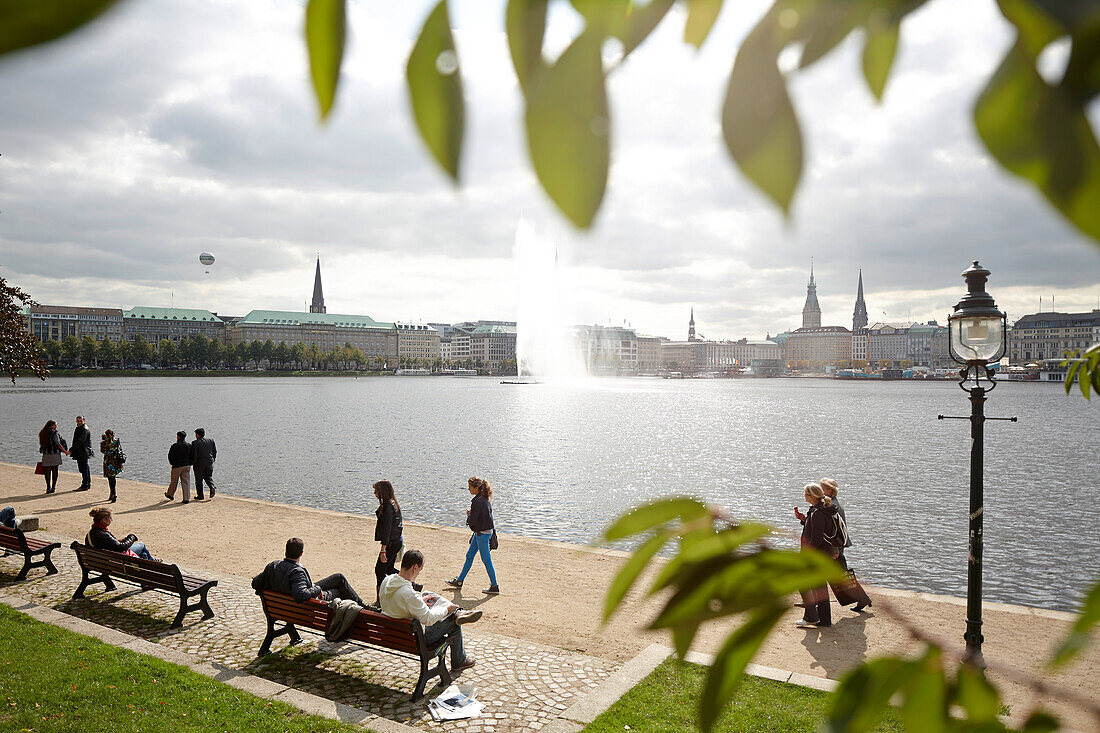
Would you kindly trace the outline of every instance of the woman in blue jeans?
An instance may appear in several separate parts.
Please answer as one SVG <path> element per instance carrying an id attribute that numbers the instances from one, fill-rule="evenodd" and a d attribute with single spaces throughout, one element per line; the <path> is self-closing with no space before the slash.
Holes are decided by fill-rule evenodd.
<path id="1" fill-rule="evenodd" d="M 488 482 L 478 477 L 471 477 L 468 482 L 468 488 L 473 497 L 470 508 L 467 512 L 467 524 L 473 533 L 463 568 L 457 577 L 447 582 L 451 587 L 461 588 L 464 580 L 471 569 L 475 556 L 480 554 L 490 579 L 490 587 L 482 591 L 486 594 L 495 595 L 500 593 L 491 555 L 491 541 L 495 532 L 491 502 L 492 490 Z"/>
<path id="2" fill-rule="evenodd" d="M 108 530 L 113 518 L 110 508 L 98 507 L 88 512 L 93 519 L 93 525 L 86 537 L 85 544 L 94 548 L 128 554 L 148 560 L 155 560 L 145 545 L 137 539 L 136 535 L 129 534 L 120 541 Z"/>

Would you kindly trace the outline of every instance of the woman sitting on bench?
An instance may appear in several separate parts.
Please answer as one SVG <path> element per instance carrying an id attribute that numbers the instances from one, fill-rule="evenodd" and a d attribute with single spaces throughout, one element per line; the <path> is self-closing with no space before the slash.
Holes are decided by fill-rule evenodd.
<path id="1" fill-rule="evenodd" d="M 139 542 L 135 534 L 129 534 L 120 541 L 107 529 L 112 521 L 112 513 L 110 509 L 103 507 L 99 507 L 88 512 L 93 519 L 93 525 L 86 537 L 85 544 L 98 549 L 118 552 L 148 560 L 156 560 L 143 543 Z"/>

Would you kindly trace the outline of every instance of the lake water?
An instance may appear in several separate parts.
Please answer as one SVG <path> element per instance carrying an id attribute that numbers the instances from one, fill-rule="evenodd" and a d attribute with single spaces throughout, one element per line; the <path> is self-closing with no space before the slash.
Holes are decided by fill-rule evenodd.
<path id="1" fill-rule="evenodd" d="M 478 474 L 493 483 L 496 521 L 503 532 L 581 543 L 594 540 L 615 516 L 641 500 L 671 494 L 693 494 L 726 507 L 735 515 L 797 531 L 791 508 L 802 503 L 802 485 L 826 475 L 838 479 L 855 546 L 848 551 L 850 565 L 870 584 L 965 596 L 969 447 L 969 423 L 936 420 L 937 414 L 968 415 L 969 403 L 955 383 L 851 382 L 809 379 L 727 380 L 593 379 L 581 386 L 503 385 L 493 378 L 147 378 L 27 379 L 0 388 L 0 459 L 29 465 L 38 459 L 36 434 L 47 418 L 59 419 L 68 440 L 78 413 L 86 415 L 95 440 L 109 426 L 119 434 L 128 458 L 124 478 L 165 483 L 169 471 L 166 454 L 177 430 L 204 426 L 219 448 L 215 480 L 224 493 L 372 515 L 376 503 L 369 486 L 380 477 L 394 482 L 406 519 L 462 527 L 468 502 L 465 478 Z M 1100 407 L 1053 384 L 1000 384 L 985 407 L 989 416 L 1019 416 L 1019 423 L 986 423 L 985 598 L 1069 610 L 1096 575 L 1100 547 L 1096 489 Z"/>

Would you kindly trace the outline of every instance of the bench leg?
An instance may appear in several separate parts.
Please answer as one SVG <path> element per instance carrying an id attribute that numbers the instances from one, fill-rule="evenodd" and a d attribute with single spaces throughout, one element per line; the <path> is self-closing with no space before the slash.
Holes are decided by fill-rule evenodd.
<path id="1" fill-rule="evenodd" d="M 199 610 L 203 610 L 203 620 L 211 618 L 215 615 L 209 605 L 207 597 L 209 587 L 199 592 L 200 597 L 197 603 L 188 604 L 187 600 L 194 594 L 188 595 L 181 594 L 180 599 L 180 608 L 172 624 L 171 628 L 177 628 L 181 627 L 186 614 L 192 611 Z"/>
<path id="2" fill-rule="evenodd" d="M 109 576 L 105 575 L 99 575 L 93 579 L 86 570 L 84 570 L 82 580 L 73 595 L 73 600 L 79 599 L 84 597 L 84 591 L 91 585 L 100 583 L 104 583 L 105 590 L 111 591 L 116 589 L 116 586 Z"/>
<path id="3" fill-rule="evenodd" d="M 451 644 L 446 644 L 441 648 L 437 657 L 437 664 L 429 669 L 428 664 L 431 658 L 420 658 L 421 672 L 410 701 L 415 702 L 424 696 L 427 682 L 434 677 L 439 676 L 441 684 L 446 687 L 451 684 L 452 678 L 446 664 L 446 656 Z"/>
<path id="4" fill-rule="evenodd" d="M 34 564 L 31 560 L 31 556 L 29 554 L 25 554 L 23 567 L 17 575 L 15 580 L 19 581 L 24 580 L 27 576 L 29 571 Z"/>
<path id="5" fill-rule="evenodd" d="M 53 563 L 51 557 L 52 553 L 52 549 L 46 551 L 42 561 L 41 560 L 41 565 L 47 567 L 47 575 L 57 574 L 59 572 Z"/>
<path id="6" fill-rule="evenodd" d="M 274 639 L 284 635 L 289 635 L 291 645 L 301 644 L 302 638 L 293 624 L 285 623 L 282 628 L 276 630 L 276 622 L 268 617 L 268 632 L 260 648 L 258 655 L 260 657 L 268 655 L 271 651 L 270 647 Z"/>
<path id="7" fill-rule="evenodd" d="M 428 664 L 428 658 L 420 658 L 420 673 L 411 698 L 411 702 L 416 702 L 424 696 L 425 688 L 429 673 Z"/>
<path id="8" fill-rule="evenodd" d="M 16 579 L 21 580 L 25 579 L 30 569 L 34 568 L 43 567 L 47 568 L 47 575 L 57 574 L 58 572 L 51 559 L 52 548 L 49 550 L 24 554 L 24 565 Z M 42 559 L 35 561 L 31 558 L 38 554 L 42 554 Z"/>

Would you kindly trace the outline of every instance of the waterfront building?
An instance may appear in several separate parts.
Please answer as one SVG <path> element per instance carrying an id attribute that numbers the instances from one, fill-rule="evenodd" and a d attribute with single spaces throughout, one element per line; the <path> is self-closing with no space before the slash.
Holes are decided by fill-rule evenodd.
<path id="1" fill-rule="evenodd" d="M 633 329 L 618 326 L 580 325 L 574 328 L 580 352 L 591 373 L 602 370 L 635 372 L 638 368 L 638 337 Z"/>
<path id="2" fill-rule="evenodd" d="M 935 368 L 949 366 L 951 362 L 947 347 L 948 329 L 933 320 L 927 323 L 903 322 L 877 322 L 866 327 L 866 357 L 857 357 L 857 340 L 853 335 L 853 359 L 863 359 L 872 366 L 883 365 L 894 367 L 901 366 L 920 366 Z"/>
<path id="3" fill-rule="evenodd" d="M 324 302 L 321 278 L 319 256 L 316 263 L 315 278 L 312 300 L 309 311 L 311 313 L 327 314 L 327 311 Z"/>
<path id="4" fill-rule="evenodd" d="M 882 362 L 890 362 L 885 366 L 897 366 L 901 361 L 909 358 L 909 347 L 908 334 L 910 327 L 915 325 L 911 322 L 877 322 L 868 326 L 868 332 L 867 359 L 871 365 L 883 365 Z"/>
<path id="5" fill-rule="evenodd" d="M 203 336 L 223 344 L 226 340 L 226 323 L 214 313 L 204 309 L 170 308 L 136 306 L 123 313 L 124 337 L 131 342 L 139 335 L 154 346 L 167 339 L 178 344 L 183 337 Z"/>
<path id="6" fill-rule="evenodd" d="M 101 308 L 69 306 L 41 305 L 25 306 L 23 312 L 26 330 L 37 340 L 44 343 L 48 341 L 63 341 L 70 336 L 81 339 L 88 335 L 97 341 L 106 339 L 117 343 L 123 339 L 123 311 L 118 308 Z"/>
<path id="7" fill-rule="evenodd" d="M 942 365 L 942 360 L 937 353 L 936 345 L 936 333 L 942 330 L 946 335 L 946 327 L 940 325 L 933 319 L 925 324 L 915 323 L 908 328 L 905 360 L 911 361 L 913 365 L 934 368 Z M 941 356 L 949 357 L 946 353 Z M 946 345 L 946 339 L 942 342 Z"/>
<path id="8" fill-rule="evenodd" d="M 321 352 L 329 352 L 346 344 L 358 349 L 369 359 L 388 362 L 398 357 L 398 335 L 395 323 L 377 322 L 368 316 L 267 310 L 253 310 L 241 318 L 229 332 L 229 341 L 234 344 L 271 340 L 276 345 L 284 341 L 290 348 L 300 343 L 308 347 L 315 344 Z"/>
<path id="9" fill-rule="evenodd" d="M 858 277 L 857 294 L 853 314 L 853 319 L 852 332 L 854 341 L 854 336 L 861 328 L 868 326 L 868 315 L 866 305 L 864 299 L 864 294 L 862 276 L 862 271 L 860 268 Z M 853 343 L 853 359 L 855 359 L 855 347 Z"/>
<path id="10" fill-rule="evenodd" d="M 840 326 L 804 327 L 789 333 L 785 340 L 784 356 L 788 367 L 800 369 L 830 369 L 844 366 L 851 362 L 852 346 L 852 333 L 848 328 Z"/>
<path id="11" fill-rule="evenodd" d="M 637 351 L 637 367 L 639 371 L 646 372 L 653 372 L 660 368 L 661 362 L 661 344 L 669 339 L 646 335 L 636 335 Z"/>
<path id="12" fill-rule="evenodd" d="M 701 342 L 695 341 L 675 341 L 665 340 L 660 343 L 660 363 L 663 368 L 670 371 L 677 371 L 687 373 L 694 373 L 702 370 L 704 354 L 702 349 L 697 349 Z"/>
<path id="13" fill-rule="evenodd" d="M 812 263 L 809 281 L 807 287 L 807 295 L 803 310 L 802 329 L 817 329 L 821 327 L 821 310 L 817 296 L 817 287 L 815 282 Z"/>
<path id="14" fill-rule="evenodd" d="M 441 342 L 439 332 L 434 328 L 427 324 L 396 323 L 398 354 L 399 359 L 413 359 L 419 362 L 430 364 L 441 357 Z"/>
<path id="15" fill-rule="evenodd" d="M 868 341 L 869 333 L 866 324 L 858 329 L 852 331 L 852 350 L 851 359 L 853 363 L 858 362 L 869 362 L 868 353 Z"/>
<path id="16" fill-rule="evenodd" d="M 517 333 L 515 324 L 507 325 L 486 323 L 475 327 L 469 332 L 469 357 L 477 363 L 485 365 L 490 369 L 499 369 L 505 360 L 516 361 L 516 339 Z M 459 329 L 456 323 L 456 336 Z"/>
<path id="17" fill-rule="evenodd" d="M 1025 365 L 1051 359 L 1064 359 L 1067 352 L 1083 351 L 1093 344 L 1100 341 L 1100 309 L 1095 309 L 1090 312 L 1074 313 L 1042 312 L 1023 316 L 1014 323 L 1008 337 L 1008 356 L 1012 365 Z"/>

